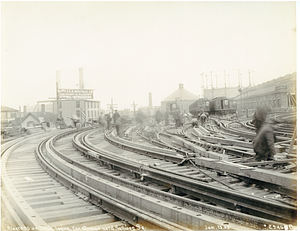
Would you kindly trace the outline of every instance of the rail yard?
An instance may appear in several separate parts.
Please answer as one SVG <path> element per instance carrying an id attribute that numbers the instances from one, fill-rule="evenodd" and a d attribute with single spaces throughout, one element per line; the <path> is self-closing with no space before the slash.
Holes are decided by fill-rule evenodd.
<path id="1" fill-rule="evenodd" d="M 207 89 L 206 95 L 213 96 L 200 98 L 190 93 L 180 83 L 178 89 L 161 102 L 161 107 L 152 107 L 152 95 L 149 93 L 149 107 L 142 107 L 132 112 L 128 110 L 121 111 L 116 110 L 112 99 L 106 111 L 100 108 L 100 102 L 80 97 L 93 97 L 93 90 L 83 89 L 57 89 L 57 98 L 49 104 L 51 108 L 47 110 L 45 102 L 38 102 L 38 112 L 23 112 L 4 107 L 1 112 L 8 111 L 2 122 L 1 167 L 2 191 L 2 230 L 265 230 L 297 230 L 297 121 L 294 73 L 257 86 L 234 89 L 241 94 L 231 98 L 225 94 L 233 89 Z M 80 67 L 80 82 L 84 81 Z"/>
<path id="2" fill-rule="evenodd" d="M 297 39 L 299 34 L 296 2 L 289 1 L 1 1 L 1 160 L 1 231 L 135 231 L 280 230 L 298 230 L 297 137 Z"/>
<path id="3" fill-rule="evenodd" d="M 276 147 L 276 160 L 268 161 L 255 161 L 251 141 L 255 135 L 250 119 L 236 121 L 223 115 L 211 115 L 209 119 L 199 126 L 193 126 L 189 122 L 177 128 L 172 122 L 168 126 L 164 123 L 156 124 L 148 120 L 144 124 L 128 123 L 123 126 L 122 133 L 118 136 L 114 127 L 108 130 L 104 130 L 96 124 L 80 128 L 53 129 L 47 132 L 41 132 L 16 138 L 2 143 L 2 221 L 2 229 L 43 230 L 225 230 L 292 230 L 297 228 L 297 148 L 294 130 L 296 114 L 291 112 L 269 115 L 278 122 L 275 130 L 277 139 Z"/>

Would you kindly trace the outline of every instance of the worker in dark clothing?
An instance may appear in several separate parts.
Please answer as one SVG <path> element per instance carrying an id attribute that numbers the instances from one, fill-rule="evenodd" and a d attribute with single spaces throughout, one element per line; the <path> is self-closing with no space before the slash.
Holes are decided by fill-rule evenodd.
<path id="1" fill-rule="evenodd" d="M 107 128 L 109 130 L 111 126 L 111 119 L 112 121 L 111 116 L 109 112 L 106 114 Z"/>
<path id="2" fill-rule="evenodd" d="M 254 114 L 254 118 L 252 122 L 256 128 L 256 131 L 257 135 L 253 140 L 253 147 L 256 154 L 255 159 L 255 160 L 260 161 L 265 160 L 263 161 L 273 160 L 276 154 L 274 145 L 276 137 L 275 137 L 273 129 L 271 125 L 266 123 L 265 122 L 267 114 L 267 111 L 265 107 L 259 106 Z"/>
<path id="3" fill-rule="evenodd" d="M 159 123 L 163 120 L 163 116 L 160 110 L 161 109 L 157 110 L 155 117 L 155 120 L 157 124 L 161 124 Z"/>
<path id="4" fill-rule="evenodd" d="M 197 118 L 193 117 L 195 118 L 192 118 L 191 123 L 192 123 L 192 127 L 198 127 L 198 122 Z"/>
<path id="5" fill-rule="evenodd" d="M 207 118 L 206 114 L 203 112 L 200 117 L 201 121 L 201 125 L 202 125 L 206 122 Z"/>
<path id="6" fill-rule="evenodd" d="M 116 109 L 115 112 L 113 115 L 114 124 L 116 124 L 117 119 L 121 116 L 120 115 Z"/>
<path id="7" fill-rule="evenodd" d="M 173 115 L 175 123 L 176 128 L 180 126 L 180 111 L 177 107 L 173 113 Z"/>
<path id="8" fill-rule="evenodd" d="M 106 123 L 105 125 L 106 120 L 105 122 L 105 117 L 103 112 L 101 112 L 99 118 L 98 117 L 98 121 L 100 128 L 101 131 L 102 129 L 104 133 L 105 131 L 105 127 Z"/>
<path id="9" fill-rule="evenodd" d="M 165 125 L 169 125 L 169 113 L 167 110 L 164 115 Z"/>
<path id="10" fill-rule="evenodd" d="M 119 116 L 116 121 L 115 124 L 115 126 L 117 133 L 118 136 L 121 137 L 121 128 L 123 121 L 123 117 Z"/>

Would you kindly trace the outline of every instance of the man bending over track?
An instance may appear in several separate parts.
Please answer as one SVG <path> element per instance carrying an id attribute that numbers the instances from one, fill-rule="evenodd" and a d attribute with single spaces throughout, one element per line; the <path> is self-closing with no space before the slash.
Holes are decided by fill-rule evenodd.
<path id="1" fill-rule="evenodd" d="M 253 147 L 256 154 L 255 159 L 255 160 L 259 161 L 263 160 L 266 161 L 270 160 L 274 160 L 274 157 L 276 154 L 274 145 L 276 137 L 275 137 L 273 129 L 270 124 L 265 123 L 267 112 L 266 108 L 262 106 L 259 106 L 256 111 L 254 115 L 254 118 L 252 122 L 256 128 L 256 131 L 257 135 L 253 140 Z"/>

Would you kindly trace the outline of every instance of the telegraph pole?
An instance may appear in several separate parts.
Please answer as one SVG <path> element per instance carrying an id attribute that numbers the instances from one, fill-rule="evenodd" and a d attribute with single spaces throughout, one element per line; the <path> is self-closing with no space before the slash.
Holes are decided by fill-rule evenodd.
<path id="1" fill-rule="evenodd" d="M 133 99 L 133 105 L 132 103 L 134 110 L 134 116 L 136 113 L 136 109 L 135 111 L 137 104 L 136 105 Z"/>
<path id="2" fill-rule="evenodd" d="M 227 97 L 227 93 L 226 82 L 226 73 L 224 69 L 224 80 L 225 94 L 226 98 Z"/>
<path id="3" fill-rule="evenodd" d="M 56 82 L 56 91 L 57 105 L 57 116 L 59 119 L 59 93 L 58 86 L 58 82 Z"/>
<path id="4" fill-rule="evenodd" d="M 111 98 L 111 104 L 107 104 L 107 108 L 111 109 L 113 115 L 114 108 L 115 110 L 117 108 L 117 104 L 113 104 L 113 98 Z"/>
<path id="5" fill-rule="evenodd" d="M 249 85 L 251 88 L 251 78 L 250 74 L 251 72 L 249 68 Z"/>
<path id="6" fill-rule="evenodd" d="M 213 91 L 213 79 L 212 70 L 211 72 L 211 85 L 212 91 L 211 89 L 212 93 L 212 98 L 214 98 Z"/>

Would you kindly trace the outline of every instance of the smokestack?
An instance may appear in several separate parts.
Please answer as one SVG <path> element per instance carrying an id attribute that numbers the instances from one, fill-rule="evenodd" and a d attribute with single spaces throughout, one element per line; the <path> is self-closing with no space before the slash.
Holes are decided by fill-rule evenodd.
<path id="1" fill-rule="evenodd" d="M 57 70 L 56 73 L 56 80 L 58 88 L 59 90 L 61 87 L 61 83 L 60 74 L 61 74 L 59 70 Z"/>
<path id="2" fill-rule="evenodd" d="M 152 94 L 153 93 L 149 92 L 149 107 L 152 107 Z"/>
<path id="3" fill-rule="evenodd" d="M 83 68 L 79 68 L 79 89 L 84 89 L 84 85 L 83 72 Z"/>

